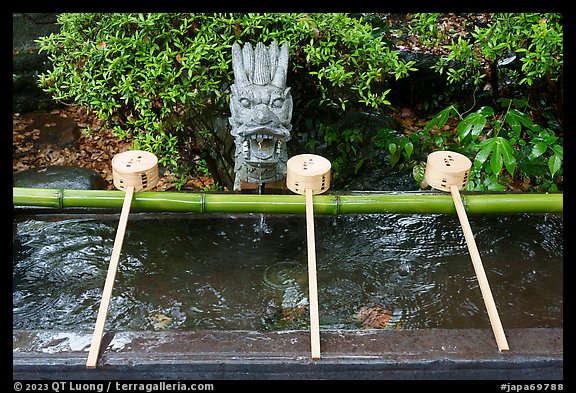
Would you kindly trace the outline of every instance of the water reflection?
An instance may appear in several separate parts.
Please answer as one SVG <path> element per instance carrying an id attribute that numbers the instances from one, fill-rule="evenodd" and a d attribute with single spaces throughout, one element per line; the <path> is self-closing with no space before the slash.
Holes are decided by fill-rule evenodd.
<path id="1" fill-rule="evenodd" d="M 119 330 L 210 329 L 278 329 L 307 327 L 306 226 L 302 215 L 146 215 L 132 214 L 128 224 L 107 321 L 107 329 Z M 319 301 L 321 327 L 353 329 L 371 327 L 398 329 L 440 328 L 486 328 L 489 322 L 465 241 L 456 216 L 440 215 L 366 215 L 335 216 L 315 216 Z M 117 215 L 96 217 L 21 217 L 17 225 L 13 258 L 13 327 L 17 329 L 93 329 L 99 305 L 117 226 Z M 563 323 L 562 237 L 563 223 L 561 215 L 474 216 L 469 218 L 504 328 L 561 327 Z"/>

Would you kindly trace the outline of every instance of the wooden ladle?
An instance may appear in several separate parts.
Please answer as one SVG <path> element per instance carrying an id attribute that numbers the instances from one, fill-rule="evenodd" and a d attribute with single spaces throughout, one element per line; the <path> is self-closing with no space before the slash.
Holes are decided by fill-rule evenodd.
<path id="1" fill-rule="evenodd" d="M 330 186 L 330 175 L 331 163 L 325 158 L 321 156 L 310 154 L 302 154 L 291 157 L 287 162 L 287 174 L 286 179 L 287 187 L 292 191 L 299 194 L 304 194 L 306 199 L 307 248 L 308 256 L 308 265 L 309 287 L 311 343 L 311 355 L 312 359 L 320 359 L 321 355 L 320 347 L 319 326 L 318 301 L 317 291 L 316 260 L 313 209 L 313 195 L 326 192 Z"/>
<path id="2" fill-rule="evenodd" d="M 116 188 L 126 191 L 117 230 L 111 258 L 103 291 L 102 298 L 92 339 L 86 366 L 88 368 L 95 368 L 100 350 L 104 327 L 110 301 L 124 236 L 131 204 L 134 192 L 149 190 L 156 186 L 159 180 L 158 175 L 157 157 L 151 153 L 139 150 L 132 150 L 115 155 L 112 160 L 113 176 L 113 182 Z"/>
<path id="3" fill-rule="evenodd" d="M 467 245 L 485 304 L 498 347 L 500 351 L 508 351 L 509 348 L 490 288 L 474 238 L 459 191 L 467 186 L 472 162 L 465 156 L 459 153 L 448 151 L 437 151 L 428 155 L 424 178 L 422 186 L 425 187 L 428 185 L 435 189 L 443 191 L 450 192 L 463 230 Z"/>

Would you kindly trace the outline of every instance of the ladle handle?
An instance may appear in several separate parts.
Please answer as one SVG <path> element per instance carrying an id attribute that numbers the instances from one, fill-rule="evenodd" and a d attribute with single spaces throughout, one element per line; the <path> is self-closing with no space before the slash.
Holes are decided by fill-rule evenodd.
<path id="1" fill-rule="evenodd" d="M 319 315 L 318 308 L 317 283 L 316 268 L 316 259 L 315 240 L 314 227 L 313 204 L 313 191 L 310 187 L 305 189 L 306 205 L 307 244 L 308 260 L 309 296 L 311 341 L 311 351 L 312 359 L 320 359 Z"/>
<path id="2" fill-rule="evenodd" d="M 475 241 L 458 189 L 457 185 L 451 185 L 450 190 L 465 238 L 480 288 L 499 350 L 500 351 L 508 351 L 509 347 L 506 338 L 497 310 L 482 262 Z"/>
<path id="3" fill-rule="evenodd" d="M 134 186 L 127 187 L 117 230 L 112 254 L 102 295 L 102 297 L 88 357 L 86 365 L 87 368 L 95 368 L 99 354 L 102 337 L 110 301 L 121 250 L 134 191 Z"/>

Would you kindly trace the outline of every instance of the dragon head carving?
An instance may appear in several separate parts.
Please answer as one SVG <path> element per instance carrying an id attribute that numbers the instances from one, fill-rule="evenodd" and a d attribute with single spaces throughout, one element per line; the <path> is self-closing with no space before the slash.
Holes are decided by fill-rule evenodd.
<path id="1" fill-rule="evenodd" d="M 290 138 L 292 109 L 293 105 L 290 88 L 286 86 L 286 79 L 288 63 L 288 46 L 286 42 L 279 48 L 276 42 L 272 42 L 268 49 L 263 43 L 259 42 L 254 47 L 247 42 L 242 49 L 236 42 L 232 47 L 232 61 L 235 80 L 231 87 L 230 106 L 231 116 L 228 121 L 232 127 L 231 134 L 234 138 L 235 146 L 235 179 L 234 190 L 240 189 L 241 182 L 262 184 L 279 181 L 285 177 L 287 157 L 286 143 Z"/>

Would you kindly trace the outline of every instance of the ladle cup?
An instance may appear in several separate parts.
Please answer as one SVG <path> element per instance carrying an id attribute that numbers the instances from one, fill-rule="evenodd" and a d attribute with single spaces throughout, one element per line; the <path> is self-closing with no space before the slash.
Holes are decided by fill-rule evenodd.
<path id="1" fill-rule="evenodd" d="M 422 187 L 430 186 L 435 189 L 451 193 L 460 222 L 463 230 L 467 245 L 485 304 L 498 347 L 500 351 L 508 351 L 509 348 L 490 288 L 468 219 L 460 195 L 459 190 L 467 186 L 472 163 L 467 157 L 459 153 L 448 151 L 437 151 L 428 155 Z"/>
<path id="2" fill-rule="evenodd" d="M 302 154 L 291 157 L 287 162 L 287 174 L 286 179 L 287 187 L 292 191 L 299 194 L 304 194 L 306 198 L 307 249 L 308 255 L 309 296 L 310 308 L 311 350 L 312 359 L 320 359 L 321 355 L 320 347 L 319 328 L 318 301 L 317 291 L 316 260 L 314 227 L 313 208 L 313 194 L 318 194 L 326 192 L 330 186 L 330 175 L 331 163 L 325 158 L 321 156 L 310 154 Z"/>
<path id="3" fill-rule="evenodd" d="M 86 366 L 88 368 L 95 368 L 99 354 L 103 332 L 118 264 L 129 213 L 134 192 L 149 190 L 156 186 L 159 180 L 158 175 L 157 157 L 149 152 L 138 150 L 132 150 L 117 154 L 112 160 L 113 180 L 115 187 L 126 192 L 117 230 L 111 258 L 103 291 L 102 298 L 93 335 Z"/>

